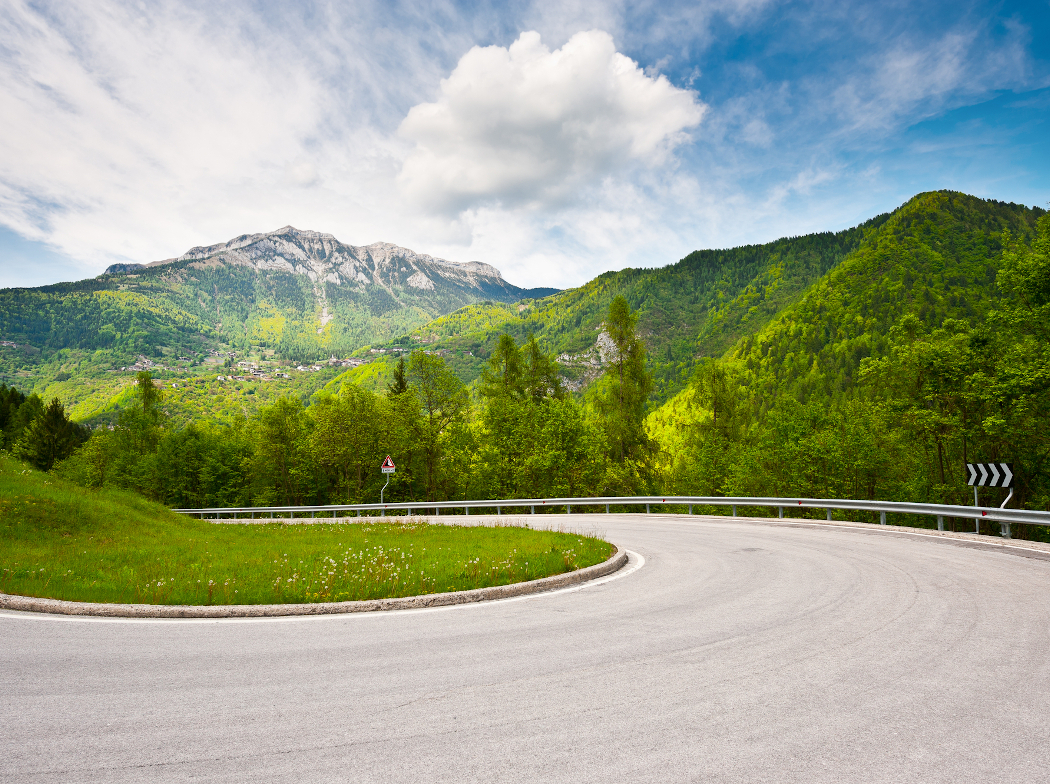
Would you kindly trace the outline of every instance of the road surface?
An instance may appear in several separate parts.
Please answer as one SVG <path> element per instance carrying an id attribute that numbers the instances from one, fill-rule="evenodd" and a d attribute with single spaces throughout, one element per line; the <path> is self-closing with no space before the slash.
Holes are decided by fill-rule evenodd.
<path id="1" fill-rule="evenodd" d="M 580 589 L 492 603 L 427 610 L 285 619 L 189 620 L 120 620 L 0 613 L 0 782 L 252 781 L 265 782 L 1025 782 L 1050 781 L 1050 560 L 893 532 L 654 515 L 573 516 L 557 520 L 584 531 L 594 527 L 633 555 L 625 571 Z"/>

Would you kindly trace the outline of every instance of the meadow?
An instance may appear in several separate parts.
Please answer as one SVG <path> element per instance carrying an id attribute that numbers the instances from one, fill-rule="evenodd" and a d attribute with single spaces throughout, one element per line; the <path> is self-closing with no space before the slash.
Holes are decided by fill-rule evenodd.
<path id="1" fill-rule="evenodd" d="M 422 518 L 367 518 L 351 523 L 318 523 L 219 524 L 181 516 L 131 491 L 86 489 L 30 468 L 8 456 L 0 456 L 0 592 L 77 601 L 186 605 L 292 603 L 375 599 L 481 588 L 536 579 L 597 564 L 611 556 L 614 546 L 593 536 L 507 525 L 487 527 L 427 524 Z"/>

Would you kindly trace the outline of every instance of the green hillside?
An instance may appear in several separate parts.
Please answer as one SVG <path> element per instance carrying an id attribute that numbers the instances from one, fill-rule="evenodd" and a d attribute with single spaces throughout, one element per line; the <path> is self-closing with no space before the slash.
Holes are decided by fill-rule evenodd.
<path id="1" fill-rule="evenodd" d="M 464 380 L 476 379 L 500 334 L 508 333 L 520 341 L 530 333 L 558 355 L 567 376 L 582 386 L 597 375 L 598 357 L 593 353 L 609 303 L 621 294 L 640 315 L 639 332 L 648 347 L 657 400 L 663 400 L 683 387 L 699 357 L 719 356 L 741 336 L 756 332 L 843 259 L 890 216 L 880 216 L 850 230 L 781 239 L 771 243 L 724 250 L 697 250 L 675 264 L 657 269 L 628 269 L 603 274 L 582 286 L 541 299 L 517 303 L 479 302 L 432 321 L 412 334 L 430 349 L 449 351 L 449 360 Z"/>
<path id="2" fill-rule="evenodd" d="M 1002 295 L 996 286 L 1004 230 L 1024 241 L 1031 241 L 1040 211 L 949 192 L 925 193 L 909 201 L 865 240 L 849 258 L 807 290 L 798 303 L 788 308 L 768 327 L 732 347 L 725 358 L 745 366 L 765 395 L 789 393 L 803 400 L 812 397 L 833 398 L 853 387 L 863 358 L 888 353 L 892 329 L 906 313 L 914 315 L 926 330 L 941 326 L 947 319 L 959 319 L 971 325 L 981 323 Z"/>
<path id="3" fill-rule="evenodd" d="M 103 349 L 60 348 L 42 364 L 27 346 L 0 346 L 0 358 L 18 356 L 48 371 L 44 398 L 17 382 L 4 424 L 4 446 L 81 485 L 130 489 L 176 507 L 376 501 L 385 480 L 376 467 L 389 454 L 398 467 L 384 498 L 402 500 L 641 494 L 843 497 L 959 503 L 973 502 L 962 469 L 966 460 L 1013 462 L 1018 479 L 1014 506 L 1050 507 L 1050 218 L 1044 211 L 945 191 L 919 195 L 898 209 L 847 232 L 799 237 L 742 249 L 698 252 L 665 269 L 610 272 L 573 291 L 518 298 L 512 305 L 489 296 L 361 353 L 352 369 L 337 361 L 293 367 L 274 337 L 203 357 L 89 375 Z M 423 292 L 422 270 L 443 274 L 442 263 L 415 255 L 414 267 L 379 245 L 352 251 L 391 281 Z M 241 269 L 243 247 L 270 242 L 261 280 L 292 251 L 269 235 L 227 243 L 230 263 Z M 483 264 L 451 266 L 449 286 L 475 286 L 477 274 L 497 281 Z M 342 285 L 352 285 L 348 269 L 319 254 L 310 270 L 340 270 Z M 98 425 L 87 440 L 64 419 L 67 412 Z M 1006 493 L 989 488 L 981 502 L 1001 504 Z M 59 444 L 51 450 L 51 432 L 78 435 Z M 326 251 L 325 236 L 297 233 Z M 247 308 L 238 324 L 262 317 Z M 191 265 L 215 249 L 196 249 Z"/>
<path id="4" fill-rule="evenodd" d="M 686 390 L 649 415 L 649 429 L 663 447 L 663 464 L 671 485 L 682 491 L 751 495 L 830 495 L 971 501 L 961 471 L 965 460 L 1013 460 L 1025 478 L 1020 498 L 1045 498 L 1048 443 L 1040 433 L 1047 419 L 1046 340 L 1037 339 L 1039 321 L 1028 306 L 1034 295 L 1011 283 L 1017 272 L 1003 276 L 1004 264 L 1035 240 L 1036 224 L 1046 212 L 946 191 L 917 195 L 867 235 L 856 249 L 761 329 L 738 339 L 718 361 L 704 363 Z M 840 485 L 828 484 L 829 475 L 839 476 Z"/>
<path id="5" fill-rule="evenodd" d="M 246 235 L 219 245 L 192 249 L 182 257 L 149 265 L 121 264 L 94 279 L 30 289 L 0 289 L 0 378 L 44 395 L 58 395 L 79 419 L 110 409 L 138 370 L 147 369 L 157 377 L 173 380 L 228 374 L 229 360 L 267 361 L 273 374 L 336 355 L 342 358 L 367 351 L 369 344 L 390 342 L 428 321 L 480 299 L 507 301 L 552 293 L 554 289 L 524 290 L 504 281 L 496 269 L 476 261 L 458 265 L 383 242 L 364 247 L 345 245 L 329 235 L 286 228 L 268 234 Z M 313 386 L 302 378 L 296 386 L 307 396 L 329 380 L 315 378 Z M 254 389 L 268 391 L 255 378 Z"/>

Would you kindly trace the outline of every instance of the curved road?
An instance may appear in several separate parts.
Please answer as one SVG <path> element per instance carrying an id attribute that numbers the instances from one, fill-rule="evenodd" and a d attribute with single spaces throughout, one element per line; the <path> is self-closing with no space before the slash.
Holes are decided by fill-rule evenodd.
<path id="1" fill-rule="evenodd" d="M 576 516 L 553 519 L 585 530 L 593 526 L 632 553 L 631 570 L 585 588 L 493 603 L 427 610 L 289 619 L 210 621 L 128 621 L 0 614 L 0 780 L 7 782 L 245 781 L 260 782 L 546 782 L 1030 782 L 1050 780 L 1050 559 L 895 532 L 651 515 Z"/>

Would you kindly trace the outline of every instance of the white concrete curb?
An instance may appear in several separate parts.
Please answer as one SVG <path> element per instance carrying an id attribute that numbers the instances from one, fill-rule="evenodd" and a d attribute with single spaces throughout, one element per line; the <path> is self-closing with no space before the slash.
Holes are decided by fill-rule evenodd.
<path id="1" fill-rule="evenodd" d="M 627 551 L 619 547 L 607 561 L 587 568 L 526 582 L 463 591 L 374 600 L 296 604 L 194 606 L 176 605 L 116 604 L 77 602 L 12 595 L 0 594 L 0 609 L 69 615 L 140 618 L 207 618 L 266 617 L 352 613 L 412 609 L 462 604 L 507 598 L 555 590 L 603 577 L 622 568 L 628 561 Z"/>

